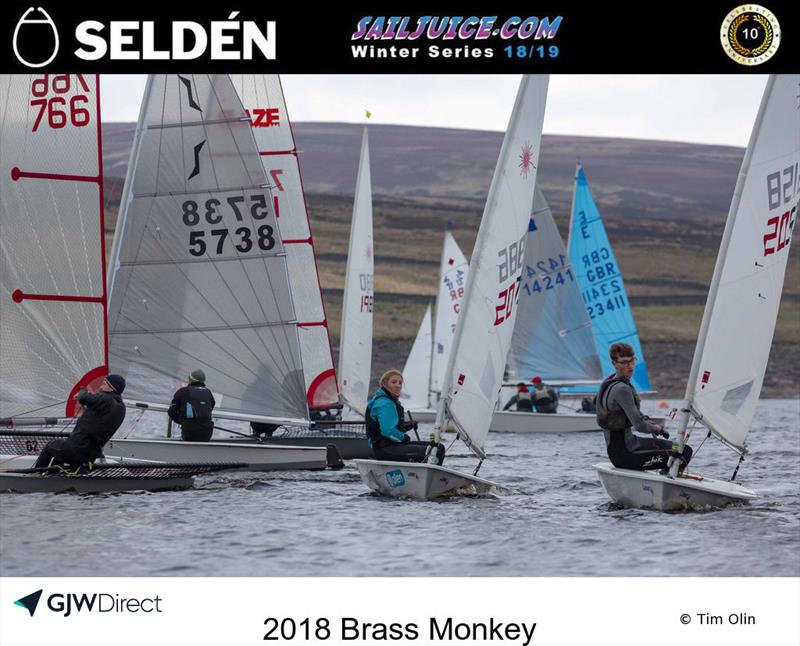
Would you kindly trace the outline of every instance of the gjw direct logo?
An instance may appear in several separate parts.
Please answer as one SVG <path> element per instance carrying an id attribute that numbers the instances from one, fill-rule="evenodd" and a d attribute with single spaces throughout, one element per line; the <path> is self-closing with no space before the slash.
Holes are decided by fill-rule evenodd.
<path id="1" fill-rule="evenodd" d="M 54 61 L 62 45 L 69 48 L 75 57 L 83 61 L 134 61 L 138 60 L 189 61 L 198 59 L 235 61 L 261 58 L 268 60 L 276 60 L 276 21 L 239 20 L 239 11 L 232 11 L 225 20 L 215 20 L 205 23 L 190 20 L 158 21 L 135 20 L 113 21 L 86 20 L 79 22 L 73 35 L 61 33 L 51 15 L 44 7 L 30 7 L 20 17 L 14 29 L 12 47 L 18 61 L 29 68 L 41 68 Z"/>
<path id="2" fill-rule="evenodd" d="M 106 593 L 53 593 L 46 597 L 46 608 L 53 612 L 62 614 L 64 618 L 80 612 L 113 613 L 159 613 L 163 612 L 161 605 L 163 599 L 159 596 L 139 598 L 131 597 L 122 597 L 118 594 Z M 43 593 L 41 589 L 12 602 L 16 605 L 25 608 L 33 618 Z"/>

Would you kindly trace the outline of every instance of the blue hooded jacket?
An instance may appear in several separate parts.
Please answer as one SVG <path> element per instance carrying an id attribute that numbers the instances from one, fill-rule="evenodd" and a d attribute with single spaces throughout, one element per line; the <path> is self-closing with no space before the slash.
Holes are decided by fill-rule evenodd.
<path id="1" fill-rule="evenodd" d="M 381 435 L 394 442 L 401 443 L 406 439 L 406 434 L 397 428 L 401 420 L 398 417 L 397 408 L 395 402 L 387 392 L 380 387 L 376 392 L 372 399 L 369 400 L 367 405 L 369 417 L 378 423 Z"/>

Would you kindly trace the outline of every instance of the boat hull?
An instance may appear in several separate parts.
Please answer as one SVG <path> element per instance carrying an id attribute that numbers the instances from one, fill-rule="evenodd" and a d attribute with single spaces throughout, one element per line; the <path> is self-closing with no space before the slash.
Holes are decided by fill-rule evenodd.
<path id="1" fill-rule="evenodd" d="M 369 458 L 374 456 L 366 438 L 337 437 L 333 434 L 321 437 L 269 437 L 263 438 L 263 444 L 277 446 L 326 447 L 331 444 L 335 446 L 343 459 Z M 232 441 L 238 443 L 252 442 L 252 440 L 241 439 Z"/>
<path id="2" fill-rule="evenodd" d="M 697 479 L 681 477 L 673 479 L 655 472 L 618 469 L 607 462 L 594 465 L 606 491 L 615 503 L 628 507 L 653 509 L 663 511 L 701 510 L 711 508 L 718 508 L 737 503 L 744 503 L 756 497 L 755 493 L 733 482 L 710 479 Z"/>
<path id="3" fill-rule="evenodd" d="M 159 478 L 103 478 L 95 477 L 89 478 L 58 476 L 43 476 L 35 474 L 22 474 L 0 473 L 0 492 L 25 493 L 110 493 L 130 491 L 156 491 L 186 489 L 193 487 L 193 477 Z"/>
<path id="4" fill-rule="evenodd" d="M 525 433 L 563 433 L 600 431 L 595 414 L 571 413 L 563 413 L 549 414 L 532 412 L 498 411 L 493 414 L 490 426 L 490 432 Z"/>
<path id="5" fill-rule="evenodd" d="M 423 463 L 411 463 L 371 460 L 356 460 L 355 463 L 364 484 L 374 492 L 385 496 L 426 500 L 449 496 L 486 494 L 499 488 L 496 483 L 440 466 Z"/>
<path id="6" fill-rule="evenodd" d="M 321 470 L 327 468 L 327 452 L 325 447 L 293 446 L 277 446 L 254 442 L 190 442 L 174 439 L 151 440 L 147 439 L 111 439 L 104 448 L 104 454 L 109 457 L 129 458 L 167 462 L 233 462 L 244 463 L 248 466 L 239 469 L 247 471 L 296 470 Z"/>

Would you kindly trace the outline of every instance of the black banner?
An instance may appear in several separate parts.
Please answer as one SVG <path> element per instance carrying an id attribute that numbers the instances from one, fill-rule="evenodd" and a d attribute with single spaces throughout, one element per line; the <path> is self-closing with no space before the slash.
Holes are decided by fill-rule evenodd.
<path id="1" fill-rule="evenodd" d="M 3 72 L 58 71 L 117 73 L 177 72 L 388 73 L 743 73 L 795 72 L 800 65 L 796 2 L 766 0 L 764 5 L 739 4 L 736 0 L 686 3 L 581 3 L 575 2 L 515 3 L 501 8 L 495 3 L 408 5 L 404 3 L 363 3 L 359 8 L 292 3 L 236 2 L 211 5 L 148 2 L 91 4 L 46 1 L 35 4 L 14 0 L 3 5 L 0 35 L 0 68 Z"/>

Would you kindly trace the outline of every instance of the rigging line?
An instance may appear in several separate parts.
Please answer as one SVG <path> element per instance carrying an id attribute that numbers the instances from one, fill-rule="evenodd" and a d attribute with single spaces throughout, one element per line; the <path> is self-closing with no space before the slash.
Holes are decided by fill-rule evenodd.
<path id="1" fill-rule="evenodd" d="M 138 410 L 136 418 L 132 421 L 129 429 L 123 435 L 120 439 L 127 439 L 139 423 L 141 420 L 146 410 L 144 408 Z"/>
<path id="2" fill-rule="evenodd" d="M 67 403 L 70 400 L 66 400 L 58 402 L 50 403 L 28 411 L 15 415 L 12 417 L 24 417 L 28 416 L 32 413 L 38 412 L 38 411 L 57 406 L 60 406 Z"/>
<path id="3" fill-rule="evenodd" d="M 243 173 L 252 183 L 253 179 L 250 174 L 250 170 L 245 162 L 245 155 L 240 148 L 232 125 L 229 122 L 227 126 L 229 136 L 238 154 L 242 167 Z M 276 330 L 270 330 L 273 340 L 279 351 L 279 355 L 285 366 L 287 372 L 291 372 L 292 369 L 297 370 L 298 368 L 293 356 L 291 363 L 287 360 L 283 350 L 283 345 L 278 342 Z M 269 293 L 272 295 L 273 303 L 277 312 L 281 316 L 282 309 L 279 305 L 270 274 L 267 268 L 266 259 L 264 259 L 264 269 L 270 288 Z M 223 78 L 227 83 L 234 98 L 237 99 L 238 104 L 241 105 L 241 101 L 237 94 L 229 77 L 223 75 Z M 222 101 L 219 96 L 216 86 L 212 83 L 210 88 L 220 108 L 223 108 Z M 246 277 L 253 293 L 257 294 L 251 278 L 244 266 L 242 266 L 242 271 Z M 253 147 L 257 152 L 257 146 L 252 132 L 252 128 L 248 119 L 247 124 L 248 129 L 247 133 L 253 143 Z M 245 310 L 234 290 L 230 290 L 232 295 L 236 301 L 245 317 L 248 318 Z M 260 172 L 258 179 L 267 179 L 262 165 L 256 157 L 256 163 Z M 268 320 L 268 317 L 260 300 L 257 297 L 255 300 L 261 311 L 263 317 Z M 288 335 L 288 330 L 284 329 L 283 334 L 287 349 L 291 347 Z M 209 155 L 212 161 L 212 168 L 218 186 L 219 184 L 216 173 L 216 168 L 213 162 L 213 156 L 209 148 Z M 271 352 L 265 340 L 259 336 L 261 342 L 266 353 L 271 355 Z M 215 266 L 220 277 L 223 281 L 228 286 L 226 282 L 219 271 Z M 299 338 L 295 335 L 299 354 Z M 237 257 L 239 257 L 239 252 L 234 246 L 234 251 Z M 275 222 L 275 232 L 278 233 L 277 224 Z M 267 189 L 270 198 L 272 197 L 271 192 Z M 288 279 L 288 267 L 286 273 Z M 291 291 L 291 284 L 289 288 Z"/>

